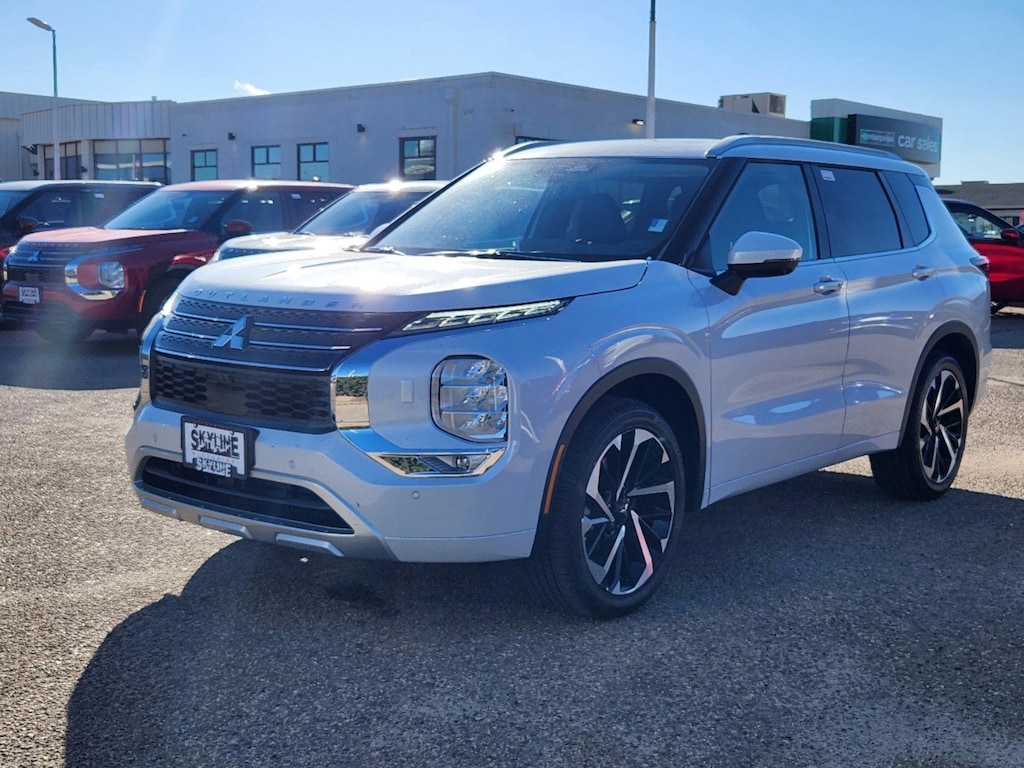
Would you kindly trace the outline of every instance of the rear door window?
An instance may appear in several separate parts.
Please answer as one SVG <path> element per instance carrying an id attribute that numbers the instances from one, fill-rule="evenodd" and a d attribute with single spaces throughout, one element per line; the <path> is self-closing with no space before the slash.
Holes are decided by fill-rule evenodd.
<path id="1" fill-rule="evenodd" d="M 239 198 L 220 219 L 221 231 L 227 223 L 234 220 L 242 220 L 248 222 L 252 227 L 253 233 L 260 233 L 286 230 L 291 228 L 286 225 L 281 196 L 281 192 L 260 190 L 246 193 Z"/>
<path id="2" fill-rule="evenodd" d="M 877 173 L 873 170 L 818 166 L 816 170 L 816 179 L 823 207 L 832 257 L 837 257 L 900 250 L 902 245 L 896 214 L 891 201 Z"/>

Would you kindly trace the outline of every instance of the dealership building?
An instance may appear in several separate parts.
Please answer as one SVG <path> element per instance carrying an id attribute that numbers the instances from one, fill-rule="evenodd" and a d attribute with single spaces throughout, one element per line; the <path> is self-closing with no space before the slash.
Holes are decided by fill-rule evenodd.
<path id="1" fill-rule="evenodd" d="M 112 103 L 59 99 L 56 120 L 61 178 L 144 179 L 168 183 L 217 178 L 295 179 L 363 183 L 394 179 L 452 178 L 497 150 L 523 141 L 644 138 L 647 97 L 496 73 L 484 73 L 351 87 L 181 103 L 163 100 Z M 724 95 L 716 108 L 661 99 L 656 100 L 656 137 L 716 138 L 737 134 L 764 134 L 817 139 L 887 149 L 925 168 L 932 179 L 940 174 L 942 118 L 836 99 L 812 100 L 810 122 L 786 118 L 786 96 L 772 93 Z M 0 92 L 0 179 L 53 178 L 53 98 Z"/>

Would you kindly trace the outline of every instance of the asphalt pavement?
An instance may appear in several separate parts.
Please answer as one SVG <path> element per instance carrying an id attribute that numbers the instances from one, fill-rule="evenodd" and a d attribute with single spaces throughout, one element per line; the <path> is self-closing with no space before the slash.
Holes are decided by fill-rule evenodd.
<path id="1" fill-rule="evenodd" d="M 319 559 L 171 521 L 141 509 L 129 487 L 122 442 L 139 378 L 134 336 L 98 333 L 75 349 L 59 350 L 24 330 L 0 330 L 0 767 L 179 766 L 820 766 L 1024 767 L 1024 311 L 1010 309 L 993 319 L 993 365 L 986 398 L 972 416 L 964 465 L 954 489 L 934 503 L 892 501 L 873 484 L 864 458 L 719 503 L 687 519 L 684 557 L 647 608 L 622 620 L 591 622 L 549 611 L 531 593 L 522 562 L 444 566 Z"/>

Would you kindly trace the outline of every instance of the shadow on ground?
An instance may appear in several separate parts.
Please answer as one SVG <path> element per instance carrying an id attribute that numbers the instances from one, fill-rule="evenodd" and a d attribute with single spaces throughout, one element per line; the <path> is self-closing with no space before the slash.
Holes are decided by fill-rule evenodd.
<path id="1" fill-rule="evenodd" d="M 935 503 L 905 504 L 885 498 L 865 476 L 825 471 L 718 504 L 689 518 L 683 559 L 647 609 L 624 619 L 599 624 L 549 612 L 532 597 L 521 562 L 451 566 L 322 560 L 241 540 L 222 549 L 196 572 L 180 596 L 170 595 L 129 617 L 106 637 L 77 684 L 68 708 L 66 766 L 293 766 L 306 765 L 587 766 L 808 765 L 947 766 L 1024 764 L 1024 646 L 1017 619 L 1024 611 L 1024 511 L 1020 500 L 954 490 Z"/>
<path id="2" fill-rule="evenodd" d="M 133 330 L 117 333 L 97 331 L 84 341 L 62 345 L 47 342 L 30 329 L 9 328 L 0 332 L 0 385 L 73 391 L 128 388 L 139 386 L 138 337 Z"/>

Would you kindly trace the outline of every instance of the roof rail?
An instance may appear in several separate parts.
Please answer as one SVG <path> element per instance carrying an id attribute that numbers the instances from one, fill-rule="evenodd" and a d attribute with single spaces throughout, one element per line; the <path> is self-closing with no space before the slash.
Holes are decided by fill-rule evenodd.
<path id="1" fill-rule="evenodd" d="M 811 139 L 779 136 L 761 135 L 737 135 L 723 138 L 712 146 L 705 154 L 710 158 L 718 157 L 733 149 L 749 146 L 762 146 L 767 145 L 801 147 L 856 152 L 878 157 L 883 157 L 891 159 L 902 160 L 896 153 L 885 150 Z"/>

